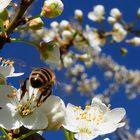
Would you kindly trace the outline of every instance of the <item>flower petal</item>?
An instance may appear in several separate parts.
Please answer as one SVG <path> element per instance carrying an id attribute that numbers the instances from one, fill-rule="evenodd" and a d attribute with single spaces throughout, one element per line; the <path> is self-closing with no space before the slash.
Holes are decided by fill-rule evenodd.
<path id="1" fill-rule="evenodd" d="M 48 124 L 48 122 L 47 118 L 44 113 L 38 110 L 35 110 L 34 112 L 22 118 L 21 121 L 24 127 L 32 130 L 41 130 L 47 128 Z"/>
<path id="2" fill-rule="evenodd" d="M 13 66 L 0 66 L 0 73 L 5 77 L 9 76 L 11 72 L 12 70 L 13 72 Z"/>
<path id="3" fill-rule="evenodd" d="M 5 8 L 9 5 L 12 0 L 0 0 L 0 14 L 4 9 Z"/>
<path id="4" fill-rule="evenodd" d="M 94 134 L 94 135 L 82 133 L 78 133 L 73 136 L 78 140 L 91 140 L 97 137 L 99 135 Z"/>
<path id="5" fill-rule="evenodd" d="M 126 112 L 124 108 L 116 108 L 112 110 L 111 111 L 106 113 L 104 117 L 104 121 L 106 122 L 110 122 L 110 124 L 116 124 L 120 122 L 123 118 L 125 116 Z"/>
<path id="6" fill-rule="evenodd" d="M 89 12 L 88 14 L 88 18 L 91 20 L 95 21 L 99 19 L 97 17 L 93 12 Z"/>
<path id="7" fill-rule="evenodd" d="M 17 102 L 17 98 L 16 97 L 12 98 L 11 99 L 13 91 L 13 90 L 17 91 L 15 88 L 8 85 L 0 85 L 0 107 L 8 107 L 7 104 L 10 103 L 16 106 Z"/>
<path id="8" fill-rule="evenodd" d="M 55 107 L 59 105 L 60 104 L 62 104 L 63 107 L 65 108 L 65 107 L 64 103 L 60 97 L 52 95 L 50 95 L 47 99 L 41 106 L 41 107 L 45 112 L 49 114 L 51 110 L 52 112 L 54 108 L 55 111 Z"/>
<path id="9" fill-rule="evenodd" d="M 60 98 L 56 96 L 51 95 L 44 103 L 45 104 L 42 104 L 40 108 L 42 109 L 48 119 L 49 122 L 47 130 L 48 129 L 56 129 L 60 128 L 63 122 L 64 122 L 65 112 L 65 107 L 64 103 L 61 98 Z"/>
<path id="10" fill-rule="evenodd" d="M 104 135 L 104 134 L 108 134 L 113 132 L 116 131 L 116 129 L 122 126 L 122 124 L 110 124 L 110 123 L 105 123 L 105 124 L 99 125 L 99 127 L 97 129 L 98 129 L 99 135 Z M 124 125 L 124 124 L 123 125 Z"/>
<path id="11" fill-rule="evenodd" d="M 77 107 L 69 103 L 67 106 L 66 110 L 66 114 L 65 121 L 63 125 L 64 128 L 70 131 L 75 132 L 79 132 L 78 127 L 79 123 L 80 122 L 76 120 L 76 117 L 84 110 L 80 109 L 78 109 L 75 113 L 74 111 L 76 108 Z"/>
<path id="12" fill-rule="evenodd" d="M 91 107 L 96 107 L 103 111 L 104 113 L 107 112 L 107 108 L 105 104 L 104 103 L 103 104 L 101 100 L 97 98 L 93 98 L 92 101 Z"/>
<path id="13" fill-rule="evenodd" d="M 8 76 L 6 77 L 17 77 L 23 75 L 25 73 L 13 73 Z"/>
<path id="14" fill-rule="evenodd" d="M 0 125 L 1 127 L 9 130 L 14 129 L 16 129 L 22 126 L 22 124 L 20 123 L 18 114 L 15 114 L 17 113 L 7 109 L 0 109 Z"/>

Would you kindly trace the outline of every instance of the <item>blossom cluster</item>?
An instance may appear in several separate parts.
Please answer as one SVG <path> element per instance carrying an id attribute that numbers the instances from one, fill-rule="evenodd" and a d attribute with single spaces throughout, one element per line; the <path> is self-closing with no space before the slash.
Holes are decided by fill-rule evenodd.
<path id="1" fill-rule="evenodd" d="M 125 109 L 121 108 L 117 108 L 110 111 L 110 106 L 106 106 L 102 101 L 96 98 L 93 98 L 91 105 L 85 107 L 85 110 L 82 110 L 81 107 L 75 106 L 69 103 L 66 108 L 63 100 L 59 97 L 54 95 L 50 95 L 47 99 L 42 101 L 38 105 L 38 101 L 40 101 L 40 94 L 43 94 L 39 88 L 33 88 L 30 82 L 30 79 L 27 78 L 21 85 L 19 89 L 17 89 L 14 87 L 5 83 L 0 85 L 0 108 L 1 106 L 0 113 L 1 114 L 0 121 L 0 127 L 1 127 L 7 130 L 14 130 L 18 129 L 23 126 L 31 130 L 38 130 L 45 131 L 49 130 L 60 129 L 61 126 L 68 130 L 74 133 L 74 137 L 79 140 L 91 140 L 100 135 L 110 133 L 121 127 L 126 123 L 120 121 L 124 118 L 125 114 Z M 2 65 L 1 63 L 0 69 L 5 69 L 6 74 L 1 70 L 1 75 L 3 75 L 5 81 L 8 76 L 15 77 L 13 70 L 11 73 L 11 67 L 14 69 L 12 60 L 1 59 Z M 21 74 L 16 74 L 17 77 L 24 73 L 19 73 Z M 113 117 L 115 119 L 110 119 Z"/>
<path id="2" fill-rule="evenodd" d="M 110 30 L 106 30 L 106 29 L 99 26 L 99 28 L 91 27 L 90 25 L 86 25 L 84 28 L 82 23 L 84 15 L 82 11 L 80 9 L 76 9 L 73 16 L 75 20 L 74 22 L 71 22 L 67 20 L 63 20 L 59 22 L 55 21 L 52 22 L 49 29 L 44 27 L 42 29 L 38 30 L 30 30 L 29 33 L 33 40 L 44 43 L 44 49 L 40 49 L 40 46 L 36 46 L 40 54 L 42 59 L 47 63 L 49 63 L 57 65 L 57 67 L 68 67 L 70 62 L 71 63 L 75 63 L 73 61 L 67 58 L 69 55 L 69 51 L 70 53 L 71 46 L 81 53 L 86 53 L 86 55 L 81 56 L 80 54 L 76 55 L 76 57 L 83 60 L 86 66 L 92 66 L 94 60 L 90 59 L 91 51 L 93 51 L 97 53 L 101 53 L 102 47 L 109 43 L 113 44 L 114 43 L 118 43 L 123 42 L 131 44 L 135 46 L 140 46 L 140 39 L 138 35 L 139 31 L 134 25 L 133 22 L 131 22 L 127 24 L 123 18 L 123 16 L 120 10 L 116 8 L 111 9 L 110 14 L 107 18 L 105 18 L 105 9 L 103 5 L 96 5 L 91 12 L 88 13 L 87 17 L 94 22 L 101 23 L 106 19 L 108 23 L 110 24 L 111 28 Z M 52 55 L 47 54 L 47 55 L 46 59 L 44 56 L 47 51 L 48 42 L 49 42 L 54 40 L 55 44 L 54 51 L 52 51 L 53 56 L 59 56 L 57 57 L 52 57 Z M 121 54 L 124 55 L 127 53 L 127 49 L 123 47 L 120 50 Z M 129 35 L 134 34 L 135 36 L 131 38 L 130 39 Z M 139 15 L 139 11 L 138 9 L 137 15 Z M 60 51 L 57 50 L 59 49 Z"/>

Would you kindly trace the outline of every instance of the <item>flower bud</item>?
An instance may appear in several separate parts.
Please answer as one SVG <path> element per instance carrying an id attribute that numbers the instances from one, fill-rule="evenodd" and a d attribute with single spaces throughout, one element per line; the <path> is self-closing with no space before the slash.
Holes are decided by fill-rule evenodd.
<path id="1" fill-rule="evenodd" d="M 62 33 L 62 38 L 65 40 L 71 40 L 73 38 L 73 34 L 69 31 L 68 30 L 64 30 Z"/>
<path id="2" fill-rule="evenodd" d="M 62 30 L 67 29 L 71 28 L 70 27 L 70 25 L 69 21 L 65 20 L 62 20 L 60 23 L 60 27 Z"/>
<path id="3" fill-rule="evenodd" d="M 119 10 L 120 9 L 114 8 L 113 8 L 110 13 L 111 16 L 113 17 L 117 20 L 121 18 L 122 14 Z"/>
<path id="4" fill-rule="evenodd" d="M 93 7 L 93 11 L 88 13 L 88 18 L 93 21 L 100 22 L 104 19 L 105 10 L 103 5 L 97 5 Z"/>
<path id="5" fill-rule="evenodd" d="M 128 50 L 126 48 L 122 47 L 120 50 L 121 55 L 124 56 L 128 53 Z"/>
<path id="6" fill-rule="evenodd" d="M 119 42 L 120 42 L 125 39 L 125 38 L 127 34 L 127 32 L 124 28 L 120 23 L 115 23 L 113 26 L 113 32 L 112 37 L 114 41 Z"/>
<path id="7" fill-rule="evenodd" d="M 140 19 L 140 7 L 137 11 L 137 18 Z"/>
<path id="8" fill-rule="evenodd" d="M 42 20 L 40 19 L 42 18 L 36 18 L 31 20 L 28 22 L 28 24 L 29 28 L 33 30 L 38 30 L 42 28 L 44 24 Z"/>
<path id="9" fill-rule="evenodd" d="M 107 19 L 108 23 L 112 24 L 116 23 L 116 19 L 113 17 L 109 16 Z"/>
<path id="10" fill-rule="evenodd" d="M 83 17 L 83 13 L 80 9 L 76 9 L 74 12 L 74 16 L 78 21 L 82 21 Z"/>
<path id="11" fill-rule="evenodd" d="M 137 138 L 140 138 L 140 129 L 139 127 L 136 131 L 136 134 L 135 134 Z"/>
<path id="12" fill-rule="evenodd" d="M 55 29 L 59 27 L 59 23 L 57 21 L 53 21 L 53 23 L 52 21 L 50 25 L 52 29 Z"/>
<path id="13" fill-rule="evenodd" d="M 127 43 L 130 43 L 136 46 L 140 46 L 140 37 L 135 37 L 129 40 L 126 40 Z"/>
<path id="14" fill-rule="evenodd" d="M 62 11 L 63 13 L 64 6 L 61 0 L 45 0 L 44 5 L 41 12 L 41 16 L 48 17 L 49 18 L 53 18 L 58 16 L 61 15 Z"/>

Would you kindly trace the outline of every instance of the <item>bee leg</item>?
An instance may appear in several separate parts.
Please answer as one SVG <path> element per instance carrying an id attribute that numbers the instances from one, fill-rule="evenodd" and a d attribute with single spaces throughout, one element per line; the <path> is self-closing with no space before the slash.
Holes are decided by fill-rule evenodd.
<path id="1" fill-rule="evenodd" d="M 37 106 L 38 106 L 42 103 L 52 94 L 52 90 L 51 87 L 48 87 L 40 95 L 38 101 L 37 101 Z M 44 97 L 43 100 L 42 97 Z M 45 97 L 44 96 L 45 96 Z M 41 100 L 42 99 L 42 100 Z"/>
<path id="2" fill-rule="evenodd" d="M 52 88 L 51 91 L 50 89 L 48 93 L 46 97 L 45 95 L 45 98 L 43 100 L 44 103 L 45 101 L 52 93 Z"/>
<path id="3" fill-rule="evenodd" d="M 20 90 L 21 88 L 21 94 L 20 99 L 21 101 L 24 96 L 27 90 L 26 87 L 27 80 L 30 78 L 26 78 L 26 79 L 22 85 L 21 84 Z"/>

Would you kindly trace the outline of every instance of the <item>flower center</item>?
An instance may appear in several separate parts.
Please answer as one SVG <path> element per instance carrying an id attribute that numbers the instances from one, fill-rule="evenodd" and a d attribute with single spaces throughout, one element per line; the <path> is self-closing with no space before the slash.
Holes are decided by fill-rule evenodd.
<path id="1" fill-rule="evenodd" d="M 23 117 L 24 116 L 26 116 L 33 111 L 30 110 L 30 107 L 27 105 L 25 105 L 19 104 L 18 106 L 18 110 L 19 114 Z"/>
<path id="2" fill-rule="evenodd" d="M 31 113 L 38 107 L 36 101 L 37 100 L 35 94 L 34 96 L 34 92 L 30 98 L 27 96 L 26 97 L 25 94 L 28 94 L 29 94 L 27 90 L 26 91 L 26 92 L 24 95 L 24 99 L 20 97 L 20 100 L 16 99 L 18 98 L 18 95 L 16 94 L 18 94 L 16 90 L 14 89 L 11 94 L 8 94 L 7 97 L 17 102 L 17 105 L 15 111 L 16 111 L 23 117 L 29 115 Z"/>
<path id="3" fill-rule="evenodd" d="M 97 125 L 98 125 L 104 122 L 104 112 L 99 108 L 95 106 L 94 107 L 88 106 L 87 105 L 83 111 L 79 105 L 79 107 L 75 107 L 74 111 L 76 115 L 76 120 L 83 121 L 83 120 L 87 122 L 88 124 L 88 122 L 92 122 Z M 111 106 L 109 103 L 108 107 L 108 111 L 110 111 L 110 106 Z M 82 128 L 81 131 L 85 131 L 88 130 L 84 128 L 84 129 Z"/>

